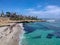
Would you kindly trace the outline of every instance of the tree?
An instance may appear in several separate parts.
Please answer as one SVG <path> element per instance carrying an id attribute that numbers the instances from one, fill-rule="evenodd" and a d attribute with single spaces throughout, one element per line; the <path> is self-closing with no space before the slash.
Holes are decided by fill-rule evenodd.
<path id="1" fill-rule="evenodd" d="M 9 17 L 10 17 L 11 13 L 10 12 L 6 12 L 6 16 Z"/>

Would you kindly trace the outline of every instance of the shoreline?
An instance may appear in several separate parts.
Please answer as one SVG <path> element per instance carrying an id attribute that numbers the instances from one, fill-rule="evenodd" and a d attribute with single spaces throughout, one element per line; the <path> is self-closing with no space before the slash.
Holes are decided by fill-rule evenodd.
<path id="1" fill-rule="evenodd" d="M 12 24 L 10 26 L 0 27 L 0 31 L 1 29 L 0 34 L 0 45 L 19 45 L 19 35 L 23 35 L 24 34 L 23 30 L 24 32 L 24 28 L 22 23 L 18 24 L 19 23 L 16 23 Z M 20 41 L 21 41 L 21 40 L 20 39 Z"/>
<path id="2" fill-rule="evenodd" d="M 9 26 L 11 22 L 12 23 L 25 23 L 36 22 L 46 22 L 46 20 L 33 20 L 35 19 L 31 20 L 32 19 L 26 20 L 10 20 L 10 18 L 6 17 L 0 17 L 0 27 L 5 26 Z"/>

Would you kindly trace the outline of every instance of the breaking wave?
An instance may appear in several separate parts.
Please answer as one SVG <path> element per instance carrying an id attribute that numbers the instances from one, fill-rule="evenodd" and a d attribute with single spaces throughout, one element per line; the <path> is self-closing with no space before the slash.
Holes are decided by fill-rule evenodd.
<path id="1" fill-rule="evenodd" d="M 21 30 L 21 32 L 19 36 L 19 45 L 22 45 L 22 40 L 26 37 L 24 35 L 25 31 L 24 30 L 23 23 L 18 24 L 20 25 L 23 30 Z"/>

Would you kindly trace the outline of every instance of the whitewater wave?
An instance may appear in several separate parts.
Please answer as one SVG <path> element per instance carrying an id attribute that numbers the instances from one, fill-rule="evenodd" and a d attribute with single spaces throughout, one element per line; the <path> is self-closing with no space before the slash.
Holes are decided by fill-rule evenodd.
<path id="1" fill-rule="evenodd" d="M 22 40 L 26 37 L 24 35 L 25 31 L 24 30 L 23 23 L 18 24 L 20 25 L 23 30 L 21 30 L 21 32 L 19 36 L 19 45 L 22 45 Z"/>

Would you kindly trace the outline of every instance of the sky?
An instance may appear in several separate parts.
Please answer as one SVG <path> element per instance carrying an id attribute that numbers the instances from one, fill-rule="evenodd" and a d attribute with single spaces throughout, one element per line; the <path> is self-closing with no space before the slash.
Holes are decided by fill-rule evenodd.
<path id="1" fill-rule="evenodd" d="M 0 0 L 0 14 L 2 10 L 5 12 L 9 11 L 10 12 L 17 12 L 19 14 L 28 15 L 32 16 L 36 16 L 40 18 L 60 18 L 60 0 Z"/>

